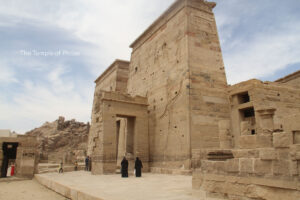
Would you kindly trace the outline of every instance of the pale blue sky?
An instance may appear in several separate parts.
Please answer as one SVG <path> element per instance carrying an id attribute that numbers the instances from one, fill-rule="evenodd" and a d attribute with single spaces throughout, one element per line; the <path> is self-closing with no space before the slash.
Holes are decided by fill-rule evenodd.
<path id="1" fill-rule="evenodd" d="M 94 80 L 117 58 L 129 60 L 131 51 L 129 45 L 174 1 L 172 0 L 140 0 L 8 0 L 0 0 L 0 129 L 10 129 L 23 133 L 39 126 L 46 121 L 53 121 L 61 115 L 69 119 L 73 118 L 85 122 L 90 121 L 94 86 Z M 214 10 L 216 17 L 228 81 L 232 84 L 254 78 L 265 80 L 274 80 L 300 69 L 300 0 L 216 0 L 218 5 Z M 33 51 L 40 52 L 52 52 L 58 54 L 50 56 L 36 55 L 27 55 Z"/>

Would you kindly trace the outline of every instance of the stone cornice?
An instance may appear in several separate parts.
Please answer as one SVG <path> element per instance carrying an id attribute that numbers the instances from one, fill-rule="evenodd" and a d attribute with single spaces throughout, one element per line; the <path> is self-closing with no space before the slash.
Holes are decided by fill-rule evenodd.
<path id="1" fill-rule="evenodd" d="M 191 7 L 203 10 L 204 11 L 212 14 L 212 10 L 216 5 L 216 3 L 212 2 L 208 2 L 204 0 L 176 0 L 164 13 L 147 28 L 130 46 L 130 48 L 133 48 L 133 51 L 139 47 L 145 42 L 154 34 L 164 25 L 181 10 L 185 7 Z"/>
<path id="2" fill-rule="evenodd" d="M 118 59 L 116 60 L 102 73 L 95 81 L 96 85 L 100 80 L 103 80 L 105 76 L 106 77 L 109 74 L 113 72 L 115 69 L 116 71 L 117 64 L 120 63 L 125 63 L 129 65 L 130 62 L 128 61 Z"/>
<path id="3" fill-rule="evenodd" d="M 284 83 L 288 82 L 297 78 L 300 77 L 300 70 L 298 71 L 297 71 L 284 77 L 277 80 L 274 82 Z"/>
<path id="4" fill-rule="evenodd" d="M 137 104 L 141 105 L 148 106 L 148 99 L 145 97 L 137 96 L 133 97 L 127 94 L 119 93 L 120 92 L 115 92 L 101 91 L 101 101 L 112 101 L 125 103 L 132 104 Z"/>

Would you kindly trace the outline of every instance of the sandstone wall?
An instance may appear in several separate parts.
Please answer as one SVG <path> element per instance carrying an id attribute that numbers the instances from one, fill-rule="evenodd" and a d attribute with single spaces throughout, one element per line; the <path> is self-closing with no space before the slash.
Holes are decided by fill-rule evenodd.
<path id="1" fill-rule="evenodd" d="M 202 1 L 182 0 L 176 2 L 156 21 L 132 45 L 133 49 L 130 66 L 130 78 L 128 82 L 128 92 L 132 95 L 139 95 L 148 97 L 150 115 L 149 127 L 150 139 L 150 158 L 153 167 L 190 169 L 191 148 L 199 148 L 218 147 L 218 121 L 222 119 L 228 119 L 229 115 L 228 102 L 226 94 L 226 88 L 227 84 L 215 20 L 212 11 L 215 4 Z"/>
<path id="2" fill-rule="evenodd" d="M 150 147 L 150 159 L 153 167 L 189 168 L 190 150 L 189 110 L 188 112 L 189 100 L 189 79 L 187 41 L 188 43 L 187 28 L 187 10 L 183 6 L 179 6 L 168 13 L 166 17 L 158 21 L 157 28 L 146 37 L 133 46 L 130 67 L 130 78 L 128 82 L 128 92 L 133 96 L 138 95 L 147 97 L 149 105 L 149 125 Z M 179 5 L 185 2 L 179 1 Z"/>
<path id="3" fill-rule="evenodd" d="M 127 85 L 129 70 L 128 71 L 129 64 L 127 61 L 117 60 L 95 81 L 96 84 L 94 93 L 94 97 L 92 113 L 91 118 L 91 127 L 89 132 L 88 147 L 88 155 L 91 155 L 94 147 L 95 147 L 95 138 L 97 138 L 99 134 L 99 131 L 101 131 L 100 123 L 99 123 L 101 119 L 101 107 L 100 103 L 101 91 L 114 91 L 124 93 L 126 94 L 127 89 Z M 122 119 L 121 122 L 123 124 L 126 122 Z"/>
<path id="4" fill-rule="evenodd" d="M 243 121 L 240 125 L 233 118 L 232 125 L 241 127 L 238 139 L 233 146 L 228 145 L 226 149 L 222 149 L 193 150 L 193 160 L 192 165 L 195 169 L 193 176 L 193 185 L 194 189 L 205 193 L 207 197 L 214 197 L 233 200 L 237 199 L 262 200 L 286 199 L 295 200 L 300 198 L 300 126 L 299 105 L 300 101 L 299 97 L 300 91 L 276 84 L 263 84 L 262 82 L 253 80 L 235 86 L 235 92 L 237 92 L 245 97 L 245 88 L 249 92 L 250 100 L 245 102 L 233 95 L 232 107 L 232 111 L 242 111 L 251 107 L 255 113 L 255 132 L 251 132 L 251 127 L 244 125 L 248 121 Z M 224 135 L 226 129 L 231 130 L 229 121 L 225 121 L 220 124 L 220 133 Z M 220 140 L 220 144 L 225 141 Z"/>
<path id="5" fill-rule="evenodd" d="M 190 122 L 191 134 L 191 149 L 208 148 L 219 148 L 219 131 L 218 124 L 220 120 L 229 119 L 229 105 L 228 96 L 226 92 L 227 87 L 227 83 L 224 66 L 218 34 L 214 15 L 211 11 L 211 5 L 204 6 L 200 1 L 187 1 L 192 6 L 187 8 L 188 18 L 188 60 L 190 79 L 189 103 L 191 120 Z"/>
<path id="6" fill-rule="evenodd" d="M 148 164 L 149 158 L 148 121 L 147 108 L 147 98 L 137 97 L 130 97 L 130 96 L 114 92 L 103 92 L 101 94 L 100 103 L 99 120 L 97 123 L 99 127 L 97 130 L 97 136 L 93 137 L 94 145 L 91 150 L 92 162 L 92 174 L 100 174 L 115 173 L 117 168 L 117 163 L 118 151 L 120 147 L 118 143 L 123 142 L 119 136 L 123 134 L 117 129 L 117 121 L 121 117 L 127 118 L 127 124 L 132 124 L 126 133 L 130 134 L 131 141 L 127 141 L 129 137 L 127 137 L 126 145 L 131 144 L 133 149 L 129 151 L 126 147 L 127 152 L 132 154 L 134 158 L 139 156 L 142 161 L 144 168 L 142 169 L 146 172 L 150 169 Z M 133 160 L 130 160 L 130 170 L 134 168 Z"/>
<path id="7" fill-rule="evenodd" d="M 279 83 L 290 86 L 294 87 L 299 89 L 300 87 L 300 71 L 298 71 L 294 73 L 287 76 L 276 81 L 278 83 Z"/>
<path id="8" fill-rule="evenodd" d="M 25 178 L 32 178 L 35 172 L 36 174 L 37 170 L 37 166 L 39 159 L 38 145 L 37 141 L 35 137 L 23 136 L 19 135 L 19 136 L 12 138 L 0 138 L 0 169 L 2 169 L 2 164 L 4 153 L 2 147 L 4 142 L 5 143 L 16 143 L 18 144 L 16 157 L 15 162 L 15 176 Z"/>
<path id="9" fill-rule="evenodd" d="M 300 90 L 277 83 L 264 83 L 260 81 L 256 80 L 249 80 L 251 81 L 244 82 L 231 87 L 229 90 L 231 102 L 231 131 L 234 138 L 234 147 L 239 148 L 241 143 L 248 141 L 247 136 L 251 136 L 251 129 L 253 129 L 255 134 L 259 135 L 258 141 L 261 146 L 256 147 L 269 147 L 271 143 L 271 137 L 269 133 L 268 134 L 268 129 L 284 130 L 285 128 L 283 122 L 286 117 L 300 112 Z M 276 108 L 271 126 L 272 127 L 264 127 L 269 125 L 264 124 L 264 117 L 260 115 L 259 110 L 264 108 Z M 242 111 L 249 108 L 253 108 L 255 115 L 253 122 L 252 128 L 250 128 L 251 125 L 243 123 Z M 239 102 L 238 97 L 239 94 L 245 94 L 245 91 L 249 96 L 249 101 L 245 103 Z"/>

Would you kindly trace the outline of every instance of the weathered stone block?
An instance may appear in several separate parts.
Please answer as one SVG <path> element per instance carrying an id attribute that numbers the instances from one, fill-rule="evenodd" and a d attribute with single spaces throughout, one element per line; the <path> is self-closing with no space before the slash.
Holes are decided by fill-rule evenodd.
<path id="1" fill-rule="evenodd" d="M 246 173 L 253 173 L 254 169 L 253 159 L 246 159 L 242 158 L 244 159 L 240 159 L 240 171 Z"/>
<path id="2" fill-rule="evenodd" d="M 251 124 L 247 121 L 243 121 L 240 123 L 241 129 L 241 135 L 245 136 L 246 135 L 251 135 L 251 129 L 250 131 L 251 127 Z"/>
<path id="3" fill-rule="evenodd" d="M 234 156 L 234 158 L 259 158 L 259 150 L 253 149 L 240 149 L 236 150 L 232 150 L 232 152 Z"/>
<path id="4" fill-rule="evenodd" d="M 219 130 L 229 130 L 230 128 L 230 121 L 228 120 L 220 120 L 218 124 L 219 128 Z"/>
<path id="5" fill-rule="evenodd" d="M 231 173 L 235 173 L 239 172 L 239 159 L 230 159 L 226 161 L 225 165 L 225 169 L 226 171 Z"/>
<path id="6" fill-rule="evenodd" d="M 259 157 L 263 160 L 274 160 L 278 159 L 278 155 L 276 151 L 277 150 L 271 149 L 261 149 L 259 155 Z"/>
<path id="7" fill-rule="evenodd" d="M 297 152 L 295 158 L 297 159 L 295 160 L 300 160 L 300 152 Z"/>
<path id="8" fill-rule="evenodd" d="M 225 161 L 216 161 L 202 160 L 201 169 L 207 172 L 212 173 L 221 173 L 225 172 Z"/>
<path id="9" fill-rule="evenodd" d="M 293 176 L 297 176 L 299 172 L 298 171 L 298 165 L 297 161 L 290 161 L 290 175 Z"/>
<path id="10" fill-rule="evenodd" d="M 289 175 L 289 168 L 290 164 L 289 161 L 281 160 L 279 161 L 273 161 L 273 171 L 274 175 Z"/>
<path id="11" fill-rule="evenodd" d="M 250 135 L 252 136 L 241 136 L 239 139 L 240 148 L 245 149 L 255 149 L 256 147 L 256 136 L 254 135 Z"/>
<path id="12" fill-rule="evenodd" d="M 272 167 L 272 161 L 267 161 L 259 159 L 255 159 L 254 164 L 254 173 L 261 175 L 267 174 L 271 173 Z"/>
<path id="13" fill-rule="evenodd" d="M 271 135 L 258 135 L 256 139 L 256 144 L 257 148 L 266 148 L 271 147 L 273 146 L 272 137 Z"/>
<path id="14" fill-rule="evenodd" d="M 197 170 L 196 171 L 195 170 L 193 174 L 192 183 L 193 189 L 200 189 L 203 182 L 203 176 L 201 172 Z"/>
<path id="15" fill-rule="evenodd" d="M 286 148 L 279 148 L 281 149 L 277 149 L 278 159 L 281 160 L 286 160 L 290 159 L 290 149 Z"/>
<path id="16" fill-rule="evenodd" d="M 273 133 L 273 146 L 276 148 L 286 148 L 290 146 L 293 142 L 292 134 L 290 134 L 285 132 L 282 132 L 278 133 Z"/>
<path id="17" fill-rule="evenodd" d="M 228 138 L 228 140 L 226 140 L 220 141 L 220 148 L 223 149 L 231 149 L 233 147 L 233 143 L 231 139 L 232 138 Z"/>

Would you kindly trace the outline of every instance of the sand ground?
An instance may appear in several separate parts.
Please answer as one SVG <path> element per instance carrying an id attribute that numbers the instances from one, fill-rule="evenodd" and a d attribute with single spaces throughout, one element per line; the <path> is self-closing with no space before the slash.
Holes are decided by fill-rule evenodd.
<path id="1" fill-rule="evenodd" d="M 25 181 L 20 181 L 4 182 L 0 182 L 0 200 L 66 200 L 66 198 L 46 188 L 38 183 L 37 181 L 33 180 L 27 180 Z"/>

